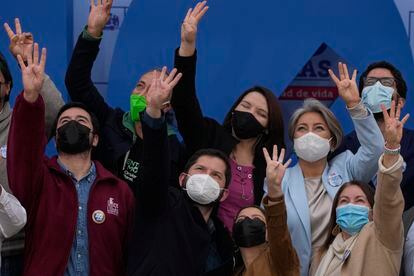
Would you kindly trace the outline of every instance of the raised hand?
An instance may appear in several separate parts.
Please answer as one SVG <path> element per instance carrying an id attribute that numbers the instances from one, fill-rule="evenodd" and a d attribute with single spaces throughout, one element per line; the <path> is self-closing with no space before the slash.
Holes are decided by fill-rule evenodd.
<path id="1" fill-rule="evenodd" d="M 399 103 L 396 110 L 395 105 L 395 101 L 393 100 L 391 104 L 391 109 L 389 115 L 384 105 L 380 105 L 382 110 L 384 119 L 384 131 L 383 135 L 386 142 L 386 147 L 390 149 L 395 149 L 399 147 L 403 132 L 403 127 L 409 117 L 409 114 L 406 114 L 400 122 L 401 109 L 401 105 Z"/>
<path id="2" fill-rule="evenodd" d="M 283 164 L 284 157 L 286 149 L 282 148 L 279 157 L 278 154 L 278 149 L 276 145 L 274 145 L 273 150 L 273 154 L 272 159 L 270 156 L 266 148 L 262 148 L 267 165 L 266 170 L 266 175 L 268 186 L 268 196 L 272 198 L 278 197 L 282 195 L 282 191 L 281 184 L 286 170 L 291 162 L 291 158 Z"/>
<path id="3" fill-rule="evenodd" d="M 88 26 L 87 30 L 89 34 L 95 37 L 100 37 L 104 28 L 110 17 L 110 11 L 112 6 L 113 0 L 89 0 L 91 1 L 89 18 L 88 19 Z M 95 1 L 97 1 L 96 5 Z"/>
<path id="4" fill-rule="evenodd" d="M 167 77 L 166 74 L 167 68 L 163 67 L 159 77 L 158 78 L 154 78 L 148 91 L 146 96 L 147 104 L 147 111 L 156 112 L 157 116 L 161 114 L 161 111 L 166 104 L 168 104 L 171 97 L 172 90 L 178 82 L 182 76 L 182 73 L 177 74 L 177 69 L 173 69 Z M 154 71 L 154 75 L 158 74 Z"/>
<path id="5" fill-rule="evenodd" d="M 194 9 L 190 8 L 187 13 L 183 21 L 181 28 L 181 40 L 180 55 L 184 56 L 188 56 L 193 54 L 195 49 L 195 45 L 197 32 L 198 24 L 201 19 L 210 7 L 206 6 L 207 2 L 208 1 L 198 2 Z"/>
<path id="6" fill-rule="evenodd" d="M 360 100 L 359 91 L 356 83 L 356 79 L 357 71 L 354 69 L 351 80 L 349 75 L 347 65 L 339 61 L 338 66 L 339 74 L 340 78 L 338 78 L 331 69 L 328 70 L 329 74 L 336 85 L 338 89 L 338 93 L 345 102 L 348 108 L 351 108 L 359 104 Z"/>
<path id="7" fill-rule="evenodd" d="M 12 55 L 17 59 L 17 55 L 22 56 L 23 60 L 26 61 L 28 56 L 32 56 L 34 39 L 32 34 L 28 32 L 22 32 L 22 28 L 19 19 L 15 17 L 15 25 L 16 33 L 12 30 L 8 23 L 4 23 L 4 27 L 7 33 L 10 40 L 9 49 Z"/>
<path id="8" fill-rule="evenodd" d="M 43 84 L 44 78 L 44 74 L 46 59 L 46 48 L 42 48 L 41 56 L 39 61 L 39 47 L 37 43 L 34 44 L 33 58 L 30 54 L 27 58 L 28 65 L 26 66 L 21 55 L 16 55 L 21 68 L 22 74 L 22 78 L 24 90 L 24 97 L 27 101 L 32 102 L 36 101 Z"/>

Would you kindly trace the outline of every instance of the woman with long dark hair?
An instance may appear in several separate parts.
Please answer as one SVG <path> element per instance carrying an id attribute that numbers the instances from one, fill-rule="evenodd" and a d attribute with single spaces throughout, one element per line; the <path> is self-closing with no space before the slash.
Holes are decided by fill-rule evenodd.
<path id="1" fill-rule="evenodd" d="M 215 148 L 223 151 L 231 157 L 232 179 L 229 188 L 229 197 L 219 205 L 218 215 L 231 232 L 235 216 L 240 209 L 246 206 L 260 203 L 263 196 L 263 187 L 266 165 L 261 148 L 266 147 L 270 152 L 274 143 L 280 148 L 284 147 L 283 136 L 283 123 L 281 111 L 276 97 L 269 89 L 258 86 L 246 90 L 236 101 L 229 111 L 222 125 L 214 120 L 203 116 L 196 94 L 195 84 L 196 64 L 196 52 L 195 48 L 197 28 L 198 23 L 207 10 L 206 1 L 197 4 L 194 9 L 189 10 L 183 22 L 181 30 L 181 44 L 175 55 L 175 66 L 183 75 L 182 79 L 174 89 L 171 102 L 177 118 L 178 128 L 184 139 L 185 144 L 190 154 L 202 148 Z"/>

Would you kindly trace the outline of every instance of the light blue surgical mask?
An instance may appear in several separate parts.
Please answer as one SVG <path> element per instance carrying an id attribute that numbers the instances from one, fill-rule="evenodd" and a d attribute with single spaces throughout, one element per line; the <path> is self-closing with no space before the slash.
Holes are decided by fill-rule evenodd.
<path id="1" fill-rule="evenodd" d="M 349 203 L 336 208 L 336 218 L 337 216 L 336 222 L 341 229 L 345 232 L 351 235 L 354 235 L 360 232 L 364 225 L 366 225 L 369 221 L 368 214 L 369 216 L 369 208 L 365 206 L 359 205 Z"/>
<path id="2" fill-rule="evenodd" d="M 395 90 L 391 87 L 388 87 L 381 84 L 378 80 L 374 85 L 365 87 L 362 92 L 362 101 L 366 107 L 370 109 L 372 113 L 377 113 L 382 112 L 381 108 L 381 104 L 383 104 L 387 110 L 391 107 L 392 96 Z"/>

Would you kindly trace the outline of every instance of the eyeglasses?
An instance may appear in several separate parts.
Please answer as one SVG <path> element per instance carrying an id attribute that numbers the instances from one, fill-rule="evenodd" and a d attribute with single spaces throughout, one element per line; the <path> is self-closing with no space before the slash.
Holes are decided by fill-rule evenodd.
<path id="1" fill-rule="evenodd" d="M 388 87 L 392 87 L 396 82 L 394 78 L 392 77 L 377 78 L 375 77 L 368 77 L 364 78 L 364 86 L 369 86 L 376 85 L 374 84 L 378 81 L 380 81 L 381 84 Z"/>

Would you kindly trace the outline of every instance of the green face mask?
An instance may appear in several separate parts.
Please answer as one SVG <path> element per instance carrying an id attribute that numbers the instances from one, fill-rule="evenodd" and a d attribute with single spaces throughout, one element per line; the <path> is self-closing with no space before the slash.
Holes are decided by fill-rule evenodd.
<path id="1" fill-rule="evenodd" d="M 130 111 L 131 117 L 134 122 L 139 121 L 140 121 L 140 118 L 139 113 L 145 110 L 147 103 L 145 97 L 140 95 L 132 94 L 131 93 L 130 100 Z"/>

